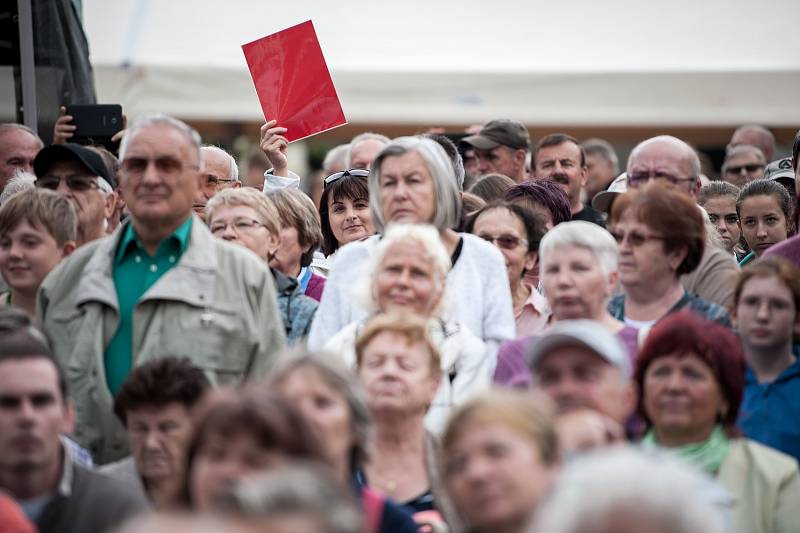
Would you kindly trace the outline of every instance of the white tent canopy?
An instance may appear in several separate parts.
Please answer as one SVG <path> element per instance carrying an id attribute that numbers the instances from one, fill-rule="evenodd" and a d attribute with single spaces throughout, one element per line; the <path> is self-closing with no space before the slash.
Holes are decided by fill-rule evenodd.
<path id="1" fill-rule="evenodd" d="M 277 2 L 260 0 L 84 0 L 84 23 L 90 44 L 99 102 L 121 102 L 130 115 L 159 110 L 190 120 L 261 121 L 261 111 L 240 46 L 244 43 L 312 18 L 349 122 L 359 123 L 432 124 L 466 124 L 506 115 L 530 124 L 634 126 L 639 125 L 725 126 L 754 122 L 775 126 L 800 125 L 800 34 L 795 27 L 800 17 L 798 0 L 766 0 L 760 3 L 738 0 L 674 0 L 668 3 L 633 0 L 492 1 L 412 0 L 391 3 L 362 0 Z"/>

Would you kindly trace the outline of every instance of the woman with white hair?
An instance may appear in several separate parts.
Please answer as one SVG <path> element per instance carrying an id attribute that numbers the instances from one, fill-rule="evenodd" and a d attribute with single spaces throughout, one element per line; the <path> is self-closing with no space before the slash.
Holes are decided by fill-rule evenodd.
<path id="1" fill-rule="evenodd" d="M 551 323 L 561 320 L 586 319 L 597 321 L 619 337 L 628 350 L 632 360 L 636 355 L 638 330 L 627 326 L 609 314 L 607 304 L 617 284 L 618 276 L 618 245 L 612 236 L 604 229 L 594 224 L 582 221 L 573 221 L 557 225 L 542 238 L 539 248 L 541 282 L 552 312 Z M 523 356 L 535 337 L 529 336 L 504 344 L 499 353 L 495 381 L 503 384 L 525 387 L 530 386 L 530 372 Z"/>
<path id="2" fill-rule="evenodd" d="M 369 260 L 366 271 L 359 281 L 358 295 L 362 305 L 372 315 L 383 313 L 407 313 L 419 316 L 428 321 L 429 333 L 440 352 L 441 358 L 442 379 L 434 400 L 427 413 L 425 420 L 426 427 L 433 433 L 440 433 L 453 406 L 490 385 L 495 365 L 495 355 L 482 340 L 456 320 L 445 320 L 443 311 L 446 307 L 445 286 L 450 265 L 450 259 L 435 229 L 427 225 L 411 224 L 395 224 L 388 228 Z M 356 367 L 355 344 L 369 317 L 351 322 L 325 343 L 325 349 L 342 356 L 346 364 Z"/>
<path id="3" fill-rule="evenodd" d="M 448 292 L 453 295 L 454 305 L 446 316 L 457 320 L 494 350 L 504 341 L 514 337 L 514 322 L 509 284 L 502 255 L 492 245 L 473 235 L 456 233 L 453 229 L 460 223 L 460 203 L 458 187 L 452 164 L 442 147 L 432 140 L 422 137 L 401 137 L 388 144 L 375 159 L 369 174 L 370 208 L 375 229 L 380 233 L 395 223 L 432 224 L 452 265 L 447 277 Z M 325 292 L 309 336 L 309 347 L 318 349 L 345 326 L 366 316 L 369 311 L 353 305 L 350 290 L 355 280 L 364 275 L 364 266 L 375 251 L 381 237 L 375 236 L 363 241 L 348 244 L 339 250 L 328 279 Z"/>

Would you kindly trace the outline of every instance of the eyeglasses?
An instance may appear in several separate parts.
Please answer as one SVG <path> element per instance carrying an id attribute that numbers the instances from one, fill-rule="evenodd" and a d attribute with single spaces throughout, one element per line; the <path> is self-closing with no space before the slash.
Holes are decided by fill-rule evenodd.
<path id="1" fill-rule="evenodd" d="M 237 181 L 233 179 L 225 179 L 211 174 L 207 174 L 203 176 L 204 182 L 203 184 L 206 189 L 217 189 L 225 184 Z"/>
<path id="2" fill-rule="evenodd" d="M 515 236 L 506 234 L 495 237 L 487 234 L 483 234 L 478 236 L 486 241 L 494 244 L 498 247 L 505 250 L 512 250 L 517 248 L 521 244 L 526 247 L 528 246 L 528 242 L 526 239 L 522 239 Z"/>
<path id="3" fill-rule="evenodd" d="M 766 165 L 758 164 L 747 164 L 749 165 L 731 166 L 725 168 L 725 173 L 732 174 L 741 174 L 743 169 L 748 173 L 753 173 L 764 168 Z"/>
<path id="4" fill-rule="evenodd" d="M 691 177 L 687 178 L 678 177 L 671 174 L 659 171 L 652 172 L 650 171 L 636 171 L 634 172 L 628 173 L 628 182 L 631 187 L 638 187 L 646 183 L 651 179 L 662 179 L 667 181 L 673 185 L 677 185 L 682 182 L 694 182 L 695 178 Z"/>
<path id="5" fill-rule="evenodd" d="M 127 157 L 120 162 L 120 169 L 126 173 L 133 175 L 143 175 L 151 163 L 153 163 L 158 173 L 165 176 L 172 176 L 180 174 L 184 169 L 184 167 L 195 168 L 199 168 L 198 165 L 189 164 L 185 164 L 177 158 L 170 156 L 162 156 L 153 158 Z"/>
<path id="6" fill-rule="evenodd" d="M 96 177 L 87 175 L 57 176 L 49 175 L 37 179 L 35 183 L 36 187 L 44 189 L 54 190 L 58 189 L 60 183 L 63 179 L 69 189 L 73 191 L 83 192 L 92 189 L 99 189 L 100 187 Z"/>
<path id="7" fill-rule="evenodd" d="M 241 218 L 229 223 L 221 221 L 212 223 L 209 227 L 210 230 L 213 235 L 218 236 L 224 233 L 227 227 L 230 226 L 234 231 L 238 235 L 242 233 L 247 233 L 259 227 L 263 227 L 263 224 L 253 219 Z"/>
<path id="8" fill-rule="evenodd" d="M 348 176 L 365 177 L 365 178 L 369 176 L 369 171 L 365 170 L 357 169 L 351 169 L 332 174 L 324 179 L 324 188 L 332 184 L 342 178 Z"/>
<path id="9" fill-rule="evenodd" d="M 624 232 L 613 230 L 609 230 L 610 233 L 617 242 L 618 244 L 622 245 L 626 240 L 631 247 L 640 247 L 650 240 L 665 240 L 665 237 L 652 234 L 646 234 L 633 230 L 628 232 Z"/>

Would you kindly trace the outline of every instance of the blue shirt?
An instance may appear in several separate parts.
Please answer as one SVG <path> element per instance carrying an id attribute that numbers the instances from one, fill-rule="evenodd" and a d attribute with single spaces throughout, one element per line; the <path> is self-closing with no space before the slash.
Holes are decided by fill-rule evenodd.
<path id="1" fill-rule="evenodd" d="M 747 366 L 744 395 L 738 418 L 738 426 L 748 438 L 788 454 L 800 461 L 800 356 L 793 364 L 782 372 L 774 381 L 767 383 L 759 383 L 753 370 Z M 796 347 L 795 354 L 799 354 Z"/>

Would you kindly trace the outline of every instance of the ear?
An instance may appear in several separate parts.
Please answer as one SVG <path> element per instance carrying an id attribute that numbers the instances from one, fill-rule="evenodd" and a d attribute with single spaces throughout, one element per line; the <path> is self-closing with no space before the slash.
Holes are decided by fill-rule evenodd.
<path id="1" fill-rule="evenodd" d="M 588 167 L 584 165 L 581 169 L 581 187 L 585 187 L 586 184 L 588 179 Z"/>
<path id="2" fill-rule="evenodd" d="M 519 149 L 514 152 L 514 158 L 515 162 L 519 164 L 524 166 L 527 154 L 527 151 L 523 149 Z"/>
<path id="3" fill-rule="evenodd" d="M 270 233 L 267 241 L 267 245 L 268 257 L 272 258 L 275 254 L 280 244 L 280 237 L 276 234 Z"/>
<path id="4" fill-rule="evenodd" d="M 237 188 L 241 188 L 243 186 L 241 181 L 237 181 L 233 182 L 232 188 L 237 189 Z"/>
<path id="5" fill-rule="evenodd" d="M 538 260 L 538 253 L 532 251 L 526 253 L 526 257 L 524 265 L 524 268 L 526 272 L 530 271 L 535 268 Z"/>
<path id="6" fill-rule="evenodd" d="M 104 215 L 106 219 L 110 218 L 114 212 L 116 205 L 118 194 L 116 190 L 111 193 L 107 194 L 105 198 Z"/>
<path id="7" fill-rule="evenodd" d="M 64 244 L 61 248 L 61 252 L 62 258 L 64 258 L 68 256 L 75 250 L 77 246 L 75 242 L 76 241 L 68 241 L 64 243 Z"/>
<path id="8" fill-rule="evenodd" d="M 619 273 L 616 271 L 609 273 L 607 280 L 606 293 L 606 297 L 610 297 L 613 293 L 614 294 L 618 285 L 619 279 Z"/>
<path id="9" fill-rule="evenodd" d="M 673 271 L 677 271 L 678 268 L 684 260 L 688 254 L 688 248 L 684 246 L 667 254 L 667 260 L 668 264 Z"/>

